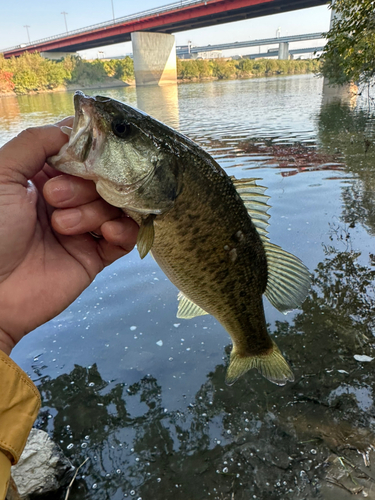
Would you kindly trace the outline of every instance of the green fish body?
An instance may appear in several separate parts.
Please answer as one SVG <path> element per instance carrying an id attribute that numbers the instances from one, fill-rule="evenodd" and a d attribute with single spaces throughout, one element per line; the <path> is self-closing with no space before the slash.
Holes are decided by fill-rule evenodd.
<path id="1" fill-rule="evenodd" d="M 65 130 L 71 136 L 69 141 L 56 156 L 49 159 L 50 165 L 64 172 L 94 180 L 99 193 L 106 201 L 125 210 L 140 226 L 137 244 L 141 259 L 150 251 L 166 275 L 180 289 L 178 317 L 187 319 L 204 314 L 214 315 L 231 336 L 233 344 L 226 382 L 232 384 L 249 369 L 256 368 L 269 380 L 279 385 L 294 380 L 291 369 L 267 331 L 262 299 L 264 293 L 272 304 L 283 312 L 299 306 L 304 299 L 310 286 L 310 276 L 307 269 L 299 259 L 269 242 L 267 235 L 268 205 L 264 187 L 257 185 L 256 179 L 237 180 L 228 176 L 212 157 L 186 137 L 138 110 L 112 99 L 102 97 L 90 98 L 78 92 L 75 97 L 76 116 L 72 130 Z"/>

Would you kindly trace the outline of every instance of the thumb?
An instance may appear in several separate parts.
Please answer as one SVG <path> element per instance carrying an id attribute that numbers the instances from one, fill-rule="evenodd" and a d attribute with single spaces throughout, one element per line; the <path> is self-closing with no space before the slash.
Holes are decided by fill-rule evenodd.
<path id="1" fill-rule="evenodd" d="M 62 132 L 59 127 L 70 123 L 71 117 L 54 125 L 50 125 L 39 127 L 29 128 L 23 131 L 16 137 L 4 145 L 0 150 L 0 182 L 3 183 L 15 182 L 26 186 L 28 180 L 34 177 L 38 171 L 42 169 L 48 157 L 57 154 L 60 149 L 68 139 L 67 135 Z"/>

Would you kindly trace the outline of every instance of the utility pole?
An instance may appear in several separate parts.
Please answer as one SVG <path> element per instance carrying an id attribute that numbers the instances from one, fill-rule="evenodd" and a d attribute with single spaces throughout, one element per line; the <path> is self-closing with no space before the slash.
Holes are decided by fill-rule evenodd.
<path id="1" fill-rule="evenodd" d="M 111 0 L 112 9 L 113 19 L 114 20 L 115 20 L 114 7 L 113 0 Z"/>
<path id="2" fill-rule="evenodd" d="M 64 16 L 65 25 L 66 29 L 67 34 L 68 33 L 68 29 L 67 25 L 66 16 L 68 13 L 64 11 L 60 13 Z"/>
<path id="3" fill-rule="evenodd" d="M 31 43 L 30 41 L 30 37 L 28 28 L 30 28 L 30 27 L 29 25 L 25 25 L 22 27 L 26 28 L 27 32 L 28 40 L 29 43 Z"/>

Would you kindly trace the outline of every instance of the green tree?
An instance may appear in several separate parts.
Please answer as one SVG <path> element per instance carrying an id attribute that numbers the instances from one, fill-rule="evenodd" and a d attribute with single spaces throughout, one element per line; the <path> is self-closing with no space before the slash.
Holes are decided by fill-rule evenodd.
<path id="1" fill-rule="evenodd" d="M 268 59 L 265 64 L 266 68 L 266 74 L 269 75 L 276 73 L 277 73 L 278 69 L 278 64 L 277 60 L 272 59 Z"/>
<path id="2" fill-rule="evenodd" d="M 251 60 L 246 58 L 242 58 L 244 59 L 239 60 L 237 64 L 236 65 L 239 76 L 248 76 L 252 75 L 253 69 L 254 61 Z"/>
<path id="3" fill-rule="evenodd" d="M 253 69 L 253 73 L 257 76 L 259 76 L 265 74 L 266 70 L 266 60 L 264 59 L 258 59 L 254 61 Z"/>
<path id="4" fill-rule="evenodd" d="M 199 76 L 199 69 L 196 60 L 184 60 L 178 59 L 177 62 L 177 70 L 178 78 L 181 79 L 191 79 L 198 78 Z"/>
<path id="5" fill-rule="evenodd" d="M 101 81 L 105 79 L 107 75 L 102 61 L 96 60 L 92 62 L 86 61 L 78 57 L 76 63 L 71 75 L 71 81 L 74 83 L 92 83 Z"/>
<path id="6" fill-rule="evenodd" d="M 197 70 L 199 75 L 199 78 L 206 78 L 212 76 L 212 71 L 213 73 L 212 67 L 209 60 L 205 59 L 200 59 L 195 61 Z"/>
<path id="7" fill-rule="evenodd" d="M 38 53 L 26 53 L 17 58 L 6 59 L 0 58 L 0 70 L 12 75 L 11 80 L 14 92 L 21 94 L 32 92 L 36 92 L 48 90 L 52 90 L 66 82 L 70 77 L 70 72 L 63 61 L 58 62 L 49 60 L 44 58 Z"/>
<path id="8" fill-rule="evenodd" d="M 134 80 L 135 77 L 134 72 L 134 64 L 132 59 L 128 56 L 124 57 L 126 58 L 120 60 L 116 60 L 115 63 L 116 63 L 114 67 L 115 69 L 114 77 L 121 80 L 125 82 Z M 111 76 L 113 75 L 108 75 Z"/>
<path id="9" fill-rule="evenodd" d="M 235 75 L 235 71 L 236 67 L 235 65 L 235 61 L 228 60 L 228 61 L 224 59 L 214 59 L 212 61 L 213 75 L 217 77 L 219 79 L 226 79 L 230 78 Z"/>
<path id="10" fill-rule="evenodd" d="M 117 62 L 119 61 L 115 60 L 111 59 L 112 60 L 104 61 L 103 66 L 106 73 L 108 77 L 114 77 L 114 76 L 116 72 Z"/>
<path id="11" fill-rule="evenodd" d="M 368 84 L 375 74 L 375 6 L 373 0 L 336 0 L 331 6 L 335 12 L 332 27 L 326 35 L 328 42 L 320 58 L 323 64 L 321 71 L 324 76 L 328 77 L 330 82 L 336 84 L 343 84 L 353 81 Z"/>

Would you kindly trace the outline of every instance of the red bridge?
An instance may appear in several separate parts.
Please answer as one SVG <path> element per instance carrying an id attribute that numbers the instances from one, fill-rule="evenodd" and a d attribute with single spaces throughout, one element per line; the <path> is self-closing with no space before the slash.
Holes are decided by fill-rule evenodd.
<path id="1" fill-rule="evenodd" d="M 18 56 L 27 51 L 32 52 L 73 52 L 113 44 L 130 41 L 132 32 L 143 31 L 172 34 L 176 32 L 253 18 L 327 4 L 327 0 L 206 0 L 181 0 L 181 1 L 158 8 L 84 28 L 33 42 L 16 46 L 2 51 L 5 57 Z"/>

